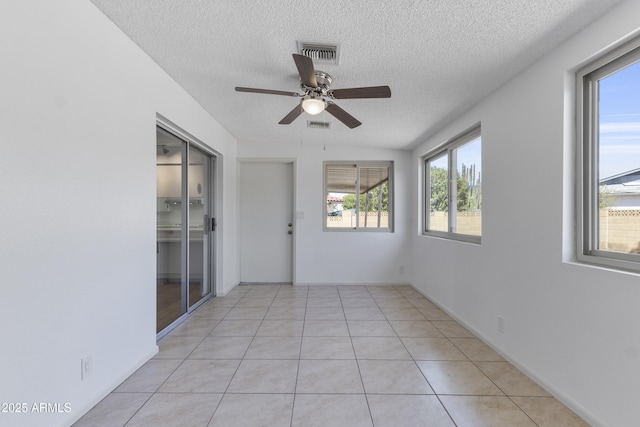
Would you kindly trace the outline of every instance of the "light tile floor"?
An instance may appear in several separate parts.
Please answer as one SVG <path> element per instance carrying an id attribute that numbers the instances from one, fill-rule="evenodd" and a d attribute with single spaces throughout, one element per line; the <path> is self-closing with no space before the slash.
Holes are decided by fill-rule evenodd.
<path id="1" fill-rule="evenodd" d="M 76 423 L 75 427 L 98 426 L 210 426 L 328 426 L 333 427 L 480 426 L 589 426 L 585 422 L 410 286 L 330 286 L 240 285 L 226 296 L 212 299 L 159 342 L 160 352 Z"/>

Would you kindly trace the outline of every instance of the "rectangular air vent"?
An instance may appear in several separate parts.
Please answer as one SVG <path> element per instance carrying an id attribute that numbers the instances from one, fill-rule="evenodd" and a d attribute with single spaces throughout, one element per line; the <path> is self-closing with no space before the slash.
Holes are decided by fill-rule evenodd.
<path id="1" fill-rule="evenodd" d="M 320 129 L 330 129 L 331 125 L 331 122 L 327 122 L 315 121 L 308 120 L 307 123 L 307 127 L 311 128 Z"/>
<path id="2" fill-rule="evenodd" d="M 329 44 L 305 42 L 297 41 L 299 54 L 309 57 L 315 62 L 322 63 L 327 63 L 337 65 L 339 65 L 339 60 L 340 46 L 336 44 Z"/>

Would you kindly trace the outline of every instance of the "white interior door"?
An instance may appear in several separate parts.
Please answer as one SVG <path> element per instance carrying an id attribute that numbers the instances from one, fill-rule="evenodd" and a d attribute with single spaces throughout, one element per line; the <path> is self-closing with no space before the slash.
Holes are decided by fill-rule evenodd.
<path id="1" fill-rule="evenodd" d="M 240 280 L 245 283 L 292 283 L 292 246 L 294 229 L 293 212 L 293 163 L 241 162 L 239 166 L 240 250 Z"/>

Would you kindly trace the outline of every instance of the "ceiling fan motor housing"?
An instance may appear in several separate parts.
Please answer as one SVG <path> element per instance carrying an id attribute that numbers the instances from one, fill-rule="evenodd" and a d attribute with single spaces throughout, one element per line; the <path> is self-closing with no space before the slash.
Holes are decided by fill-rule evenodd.
<path id="1" fill-rule="evenodd" d="M 329 74 L 323 71 L 315 70 L 314 72 L 316 79 L 317 83 L 317 87 L 310 87 L 301 82 L 301 89 L 307 94 L 315 94 L 321 96 L 331 96 L 328 92 L 330 87 L 333 80 L 333 77 Z"/>
<path id="2" fill-rule="evenodd" d="M 327 88 L 328 89 L 329 88 L 331 84 L 333 79 L 331 75 L 325 72 L 317 70 L 315 70 L 315 75 L 317 80 L 318 86 L 323 86 Z"/>

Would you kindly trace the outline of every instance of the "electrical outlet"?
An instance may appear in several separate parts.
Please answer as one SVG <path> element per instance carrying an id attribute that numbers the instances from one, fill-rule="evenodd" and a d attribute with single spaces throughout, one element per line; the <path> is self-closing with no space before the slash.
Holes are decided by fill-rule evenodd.
<path id="1" fill-rule="evenodd" d="M 93 370 L 93 355 L 89 355 L 81 359 L 81 379 L 83 380 L 85 379 L 92 374 Z"/>
<path id="2" fill-rule="evenodd" d="M 498 314 L 497 321 L 497 328 L 500 333 L 505 333 L 505 320 L 503 316 L 499 315 Z"/>

